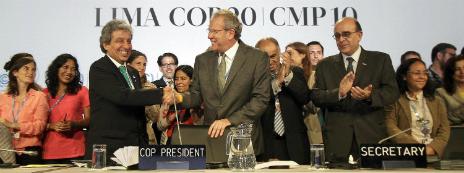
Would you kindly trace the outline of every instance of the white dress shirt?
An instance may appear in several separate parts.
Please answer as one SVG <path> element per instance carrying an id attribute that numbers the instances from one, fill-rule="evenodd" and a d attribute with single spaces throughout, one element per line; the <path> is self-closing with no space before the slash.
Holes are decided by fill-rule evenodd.
<path id="1" fill-rule="evenodd" d="M 226 55 L 225 59 L 226 63 L 226 73 L 225 78 L 226 76 L 226 81 L 227 81 L 231 66 L 233 62 L 235 56 L 238 50 L 239 45 L 238 40 L 235 44 L 224 53 Z M 218 67 L 221 62 L 221 56 L 218 56 Z"/>

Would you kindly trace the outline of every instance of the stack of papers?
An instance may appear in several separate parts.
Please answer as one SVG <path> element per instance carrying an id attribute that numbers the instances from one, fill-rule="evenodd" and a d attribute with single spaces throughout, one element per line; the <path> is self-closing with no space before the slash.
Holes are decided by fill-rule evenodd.
<path id="1" fill-rule="evenodd" d="M 139 156 L 138 158 L 139 147 L 137 146 L 125 146 L 127 147 L 120 148 L 113 153 L 115 157 L 113 157 L 110 159 L 121 165 L 127 168 L 129 166 L 134 165 L 139 163 Z"/>
<path id="2" fill-rule="evenodd" d="M 294 168 L 298 166 L 299 166 L 299 164 L 293 161 L 268 161 L 270 162 L 266 162 L 258 164 L 255 167 L 255 169 L 260 169 L 267 168 L 271 166 L 289 166 L 290 168 Z"/>

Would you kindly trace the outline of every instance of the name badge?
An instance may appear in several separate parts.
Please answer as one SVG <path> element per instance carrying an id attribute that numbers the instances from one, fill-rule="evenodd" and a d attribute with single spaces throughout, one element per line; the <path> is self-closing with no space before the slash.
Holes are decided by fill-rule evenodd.
<path id="1" fill-rule="evenodd" d="M 171 169 L 190 169 L 188 170 L 197 169 L 206 169 L 206 150 L 205 145 L 153 145 L 148 147 L 139 147 L 139 162 L 138 169 L 141 170 Z"/>
<path id="2" fill-rule="evenodd" d="M 19 139 L 20 137 L 20 133 L 18 132 L 14 132 L 13 135 L 14 140 L 15 139 Z"/>

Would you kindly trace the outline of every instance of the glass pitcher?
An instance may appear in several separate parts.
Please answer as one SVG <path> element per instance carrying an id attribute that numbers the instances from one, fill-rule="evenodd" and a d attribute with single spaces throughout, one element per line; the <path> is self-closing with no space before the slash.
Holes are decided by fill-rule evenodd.
<path id="1" fill-rule="evenodd" d="M 253 171 L 256 164 L 256 159 L 253 148 L 251 137 L 253 127 L 253 123 L 246 123 L 238 125 L 237 127 L 231 127 L 227 137 L 226 147 L 226 151 L 228 156 L 228 166 L 234 171 Z"/>

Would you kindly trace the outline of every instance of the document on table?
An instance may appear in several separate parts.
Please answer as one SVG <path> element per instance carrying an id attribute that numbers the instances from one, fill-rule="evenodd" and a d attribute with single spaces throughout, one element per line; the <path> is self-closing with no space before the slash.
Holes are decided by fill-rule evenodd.
<path id="1" fill-rule="evenodd" d="M 268 161 L 270 162 L 266 162 L 258 164 L 255 167 L 255 169 L 260 169 L 267 168 L 271 166 L 290 166 L 288 167 L 293 168 L 299 166 L 299 164 L 293 161 Z"/>

